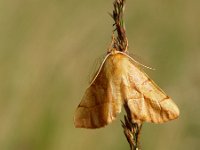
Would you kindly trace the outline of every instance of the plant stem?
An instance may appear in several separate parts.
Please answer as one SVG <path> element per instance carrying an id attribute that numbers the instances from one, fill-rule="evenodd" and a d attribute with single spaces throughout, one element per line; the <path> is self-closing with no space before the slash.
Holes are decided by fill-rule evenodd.
<path id="1" fill-rule="evenodd" d="M 113 4 L 114 7 L 113 14 L 111 15 L 114 21 L 115 21 L 114 26 L 117 28 L 113 31 L 117 31 L 117 38 L 114 37 L 114 34 L 113 37 L 113 41 L 112 46 L 118 50 L 119 51 L 126 52 L 128 47 L 128 40 L 126 36 L 125 24 L 123 19 L 125 7 L 125 0 L 115 0 Z M 124 133 L 129 144 L 131 150 L 141 150 L 140 142 L 140 138 L 141 132 L 142 124 L 141 124 L 134 122 L 133 123 L 133 118 L 131 117 L 131 113 L 129 108 L 127 104 L 124 104 L 124 107 L 126 111 L 126 115 L 124 117 L 124 121 L 125 122 L 121 121 L 123 129 L 124 129 Z"/>

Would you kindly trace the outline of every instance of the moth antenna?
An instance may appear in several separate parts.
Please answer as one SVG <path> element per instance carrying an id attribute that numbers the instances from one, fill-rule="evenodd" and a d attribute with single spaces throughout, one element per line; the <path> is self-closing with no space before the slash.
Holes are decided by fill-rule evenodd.
<path id="1" fill-rule="evenodd" d="M 112 53 L 108 53 L 101 64 L 96 74 L 93 79 L 89 85 L 89 88 L 91 86 L 96 79 L 100 72 L 104 64 L 107 59 L 111 54 Z"/>
<path id="2" fill-rule="evenodd" d="M 95 76 L 89 85 L 90 87 L 96 79 L 100 72 L 104 64 L 107 59 L 112 53 L 111 54 L 108 50 L 108 53 L 101 64 Z M 152 70 L 157 70 L 153 68 L 152 68 L 141 63 L 137 61 L 131 57 L 127 54 L 123 52 L 117 51 L 117 53 L 120 53 L 126 56 L 134 62 L 139 65 L 145 68 Z"/>
<path id="3" fill-rule="evenodd" d="M 123 52 L 118 52 L 126 56 L 132 60 L 132 61 L 141 66 L 148 69 L 153 70 L 157 70 L 154 68 L 152 68 L 141 63 L 137 61 L 131 57 L 127 54 Z"/>

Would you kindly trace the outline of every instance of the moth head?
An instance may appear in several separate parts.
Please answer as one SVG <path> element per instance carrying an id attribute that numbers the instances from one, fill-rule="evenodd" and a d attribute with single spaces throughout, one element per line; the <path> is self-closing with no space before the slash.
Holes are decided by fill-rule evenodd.
<path id="1" fill-rule="evenodd" d="M 113 55 L 119 53 L 119 51 L 115 48 L 111 48 L 110 50 L 109 48 L 108 54 L 112 54 Z"/>

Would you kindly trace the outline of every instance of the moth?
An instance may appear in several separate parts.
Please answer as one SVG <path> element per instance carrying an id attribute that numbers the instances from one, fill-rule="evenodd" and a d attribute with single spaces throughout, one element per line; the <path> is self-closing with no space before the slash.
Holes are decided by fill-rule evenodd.
<path id="1" fill-rule="evenodd" d="M 75 127 L 80 128 L 98 128 L 103 127 L 107 125 L 112 122 L 121 111 L 123 105 L 126 104 L 130 110 L 132 122 L 139 123 L 147 122 L 156 123 L 163 123 L 175 119 L 179 116 L 179 110 L 176 104 L 172 100 L 166 93 L 159 88 L 138 65 L 138 63 L 125 52 L 118 51 L 114 49 L 109 53 L 107 55 L 101 65 L 90 85 L 87 89 L 75 113 L 74 120 Z"/>

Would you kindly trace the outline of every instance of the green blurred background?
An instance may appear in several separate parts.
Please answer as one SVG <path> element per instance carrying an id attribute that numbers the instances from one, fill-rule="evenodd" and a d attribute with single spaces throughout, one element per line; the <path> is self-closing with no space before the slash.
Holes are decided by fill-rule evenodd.
<path id="1" fill-rule="evenodd" d="M 73 125 L 73 118 L 74 112 L 81 99 L 88 84 L 90 75 L 94 70 L 96 62 L 105 55 L 108 46 L 111 39 L 111 34 L 113 21 L 107 13 L 112 11 L 112 4 L 113 0 L 103 0 L 99 1 L 89 0 L 0 0 L 0 150 L 116 150 L 129 149 L 129 146 L 123 134 L 119 119 L 123 117 L 121 113 L 117 120 L 105 128 L 96 130 L 76 129 Z M 200 10 L 200 0 L 127 0 L 126 15 L 125 19 L 126 23 L 127 35 L 129 39 L 129 52 L 133 54 L 141 62 L 156 69 L 156 71 L 145 69 L 152 79 L 170 95 L 180 108 L 181 114 L 179 119 L 162 125 L 150 124 L 144 124 L 142 132 L 142 148 L 145 150 L 198 150 L 200 139 L 200 101 L 199 97 L 200 89 Z"/>

